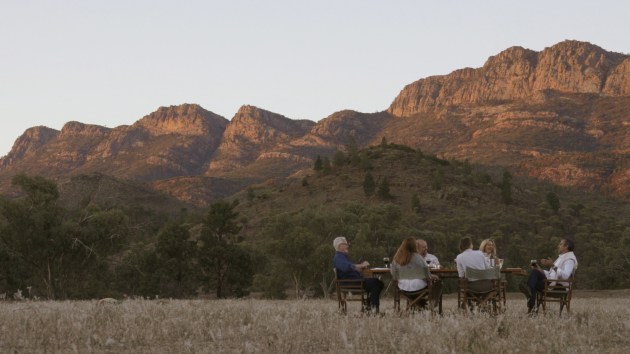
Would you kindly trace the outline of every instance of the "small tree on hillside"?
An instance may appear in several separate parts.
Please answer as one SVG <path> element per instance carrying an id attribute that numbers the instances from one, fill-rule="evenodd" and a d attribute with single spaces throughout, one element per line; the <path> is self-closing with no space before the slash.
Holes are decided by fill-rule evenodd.
<path id="1" fill-rule="evenodd" d="M 323 168 L 323 163 L 321 158 L 320 155 L 317 155 L 317 157 L 314 163 L 314 170 L 318 172 L 322 170 Z"/>
<path id="2" fill-rule="evenodd" d="M 346 150 L 346 154 L 348 155 L 348 159 L 353 166 L 357 166 L 360 162 L 360 158 L 358 150 L 358 146 L 357 144 L 354 136 L 350 135 L 347 139 L 347 142 L 345 146 Z"/>
<path id="3" fill-rule="evenodd" d="M 376 186 L 375 183 L 374 179 L 371 173 L 368 171 L 365 176 L 363 183 L 363 189 L 366 196 L 371 196 L 374 194 Z"/>
<path id="4" fill-rule="evenodd" d="M 345 165 L 347 161 L 346 155 L 341 151 L 339 150 L 337 150 L 334 155 L 333 158 L 333 165 L 335 168 L 339 168 Z"/>
<path id="5" fill-rule="evenodd" d="M 419 213 L 421 210 L 421 206 L 419 197 L 417 193 L 415 193 L 412 195 L 411 204 L 411 208 L 414 212 Z"/>
<path id="6" fill-rule="evenodd" d="M 326 157 L 323 159 L 322 170 L 323 174 L 325 174 L 326 175 L 331 173 L 332 171 L 332 167 L 330 161 L 328 157 Z"/>
<path id="7" fill-rule="evenodd" d="M 511 204 L 513 200 L 512 199 L 512 184 L 511 182 L 512 178 L 511 174 L 507 171 L 505 171 L 503 175 L 503 179 L 501 183 L 501 195 L 503 203 L 507 205 Z"/>
<path id="8" fill-rule="evenodd" d="M 553 192 L 549 192 L 546 196 L 546 200 L 548 204 L 554 212 L 556 214 L 557 214 L 560 208 L 560 200 L 558 196 Z"/>
<path id="9" fill-rule="evenodd" d="M 199 261 L 209 288 L 215 290 L 217 298 L 223 298 L 228 290 L 238 296 L 245 295 L 252 281 L 253 267 L 250 254 L 236 242 L 235 237 L 240 231 L 241 227 L 237 222 L 238 212 L 234 210 L 238 203 L 229 203 L 224 200 L 211 205 L 203 223 L 201 238 L 202 244 L 199 251 Z"/>
<path id="10" fill-rule="evenodd" d="M 378 196 L 383 199 L 387 199 L 391 198 L 390 191 L 390 187 L 389 182 L 387 177 L 384 177 L 379 185 L 377 193 Z"/>
<path id="11" fill-rule="evenodd" d="M 256 196 L 254 190 L 251 186 L 248 186 L 246 190 L 246 195 L 247 199 L 250 203 L 254 200 Z"/>
<path id="12" fill-rule="evenodd" d="M 431 187 L 435 190 L 440 190 L 442 187 L 444 177 L 443 173 L 441 169 L 437 169 L 431 173 Z"/>

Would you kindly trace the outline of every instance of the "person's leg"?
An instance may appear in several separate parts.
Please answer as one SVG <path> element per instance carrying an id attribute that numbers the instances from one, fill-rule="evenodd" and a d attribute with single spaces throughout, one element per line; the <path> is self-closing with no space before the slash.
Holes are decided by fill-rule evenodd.
<path id="1" fill-rule="evenodd" d="M 380 304 L 380 294 L 384 286 L 383 282 L 376 278 L 366 278 L 364 281 L 364 288 L 369 294 L 370 299 L 370 303 L 373 309 L 375 309 L 378 313 Z"/>
<path id="2" fill-rule="evenodd" d="M 544 281 L 546 278 L 545 274 L 541 270 L 533 269 L 528 279 L 527 284 L 530 293 L 530 297 L 528 299 L 527 303 L 528 309 L 528 313 L 532 311 L 536 305 L 537 296 L 539 292 L 543 290 L 544 286 Z"/>
<path id="3" fill-rule="evenodd" d="M 441 305 L 442 285 L 442 284 L 441 280 L 436 280 L 432 285 L 432 292 L 431 296 L 434 300 L 433 308 L 436 305 Z M 440 308 L 440 313 L 441 311 L 441 306 Z"/>

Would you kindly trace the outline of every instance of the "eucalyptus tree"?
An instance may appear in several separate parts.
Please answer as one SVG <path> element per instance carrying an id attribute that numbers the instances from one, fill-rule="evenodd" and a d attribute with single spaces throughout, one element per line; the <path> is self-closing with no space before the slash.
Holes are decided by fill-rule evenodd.
<path id="1" fill-rule="evenodd" d="M 234 209 L 238 205 L 237 201 L 230 203 L 226 201 L 220 201 L 211 205 L 203 221 L 198 257 L 204 279 L 208 288 L 214 290 L 217 298 L 225 297 L 229 293 L 239 296 L 246 295 L 253 279 L 253 267 L 251 253 L 241 245 L 238 238 L 241 228 L 237 220 L 239 213 Z"/>

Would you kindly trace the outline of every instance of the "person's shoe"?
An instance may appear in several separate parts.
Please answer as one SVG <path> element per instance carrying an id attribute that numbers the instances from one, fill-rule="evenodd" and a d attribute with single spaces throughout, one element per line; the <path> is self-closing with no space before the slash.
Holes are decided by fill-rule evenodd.
<path id="1" fill-rule="evenodd" d="M 538 314 L 537 309 L 535 309 L 532 307 L 528 307 L 527 315 L 530 317 L 536 316 Z"/>
<path id="2" fill-rule="evenodd" d="M 519 283 L 519 290 L 526 296 L 528 300 L 532 297 L 531 291 L 525 284 L 521 283 Z"/>

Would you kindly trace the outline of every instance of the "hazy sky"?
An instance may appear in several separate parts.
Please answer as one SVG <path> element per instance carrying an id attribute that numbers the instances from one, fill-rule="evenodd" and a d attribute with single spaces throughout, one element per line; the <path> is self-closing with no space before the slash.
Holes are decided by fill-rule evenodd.
<path id="1" fill-rule="evenodd" d="M 42 125 L 58 129 L 71 120 L 111 127 L 132 123 L 161 106 L 195 103 L 230 120 L 241 105 L 249 104 L 296 119 L 319 120 L 342 109 L 372 112 L 385 110 L 405 85 L 423 77 L 446 74 L 462 67 L 481 67 L 488 57 L 512 46 L 521 46 L 538 51 L 566 39 L 588 41 L 610 51 L 630 53 L 630 2 L 625 0 L 517 1 L 473 1 L 319 0 L 315 1 L 233 0 L 218 1 L 98 0 L 0 0 L 0 118 L 2 122 L 0 156 L 7 154 L 13 143 L 27 128 Z"/>

